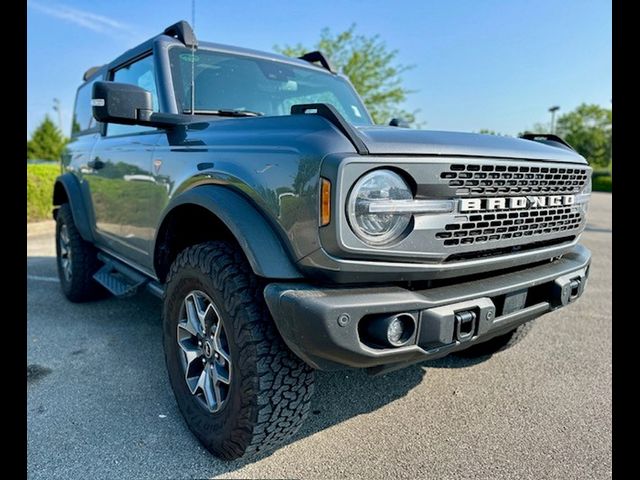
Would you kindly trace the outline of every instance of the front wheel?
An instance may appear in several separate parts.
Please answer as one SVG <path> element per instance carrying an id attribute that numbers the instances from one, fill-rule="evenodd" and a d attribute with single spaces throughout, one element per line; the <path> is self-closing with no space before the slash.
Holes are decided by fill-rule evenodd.
<path id="1" fill-rule="evenodd" d="M 225 242 L 207 242 L 186 249 L 178 255 L 171 268 L 167 282 L 163 314 L 163 333 L 166 362 L 171 385 L 181 412 L 191 430 L 209 451 L 225 460 L 273 449 L 285 441 L 299 429 L 309 410 L 314 378 L 313 370 L 293 354 L 282 341 L 270 316 L 262 295 L 261 285 L 239 248 Z"/>

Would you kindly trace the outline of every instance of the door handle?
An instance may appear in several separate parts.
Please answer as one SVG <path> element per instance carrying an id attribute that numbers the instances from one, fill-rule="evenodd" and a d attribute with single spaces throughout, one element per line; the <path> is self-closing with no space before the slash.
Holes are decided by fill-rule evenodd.
<path id="1" fill-rule="evenodd" d="M 106 164 L 97 157 L 93 160 L 88 162 L 87 166 L 93 169 L 98 170 L 104 167 Z"/>

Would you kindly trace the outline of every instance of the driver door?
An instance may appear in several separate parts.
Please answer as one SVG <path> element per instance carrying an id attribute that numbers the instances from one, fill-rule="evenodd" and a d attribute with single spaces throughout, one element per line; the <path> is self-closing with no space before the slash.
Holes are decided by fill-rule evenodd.
<path id="1" fill-rule="evenodd" d="M 152 157 L 155 146 L 163 135 L 164 131 L 149 127 L 133 125 L 106 124 L 101 136 L 97 141 L 88 164 L 91 173 L 85 177 L 89 184 L 95 216 L 96 232 L 102 245 L 112 251 L 144 267 L 151 266 L 150 250 L 155 231 L 149 214 L 151 204 L 162 199 L 162 195 L 166 193 L 164 186 L 156 183 L 152 168 Z M 115 82 L 134 84 L 152 92 L 154 110 L 158 111 L 158 99 L 154 56 L 150 53 L 144 57 L 118 67 L 110 72 L 109 79 Z"/>

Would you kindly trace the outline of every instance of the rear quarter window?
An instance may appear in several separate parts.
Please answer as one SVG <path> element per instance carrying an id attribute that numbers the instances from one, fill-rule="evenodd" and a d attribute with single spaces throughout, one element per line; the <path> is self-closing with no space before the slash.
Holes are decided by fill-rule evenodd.
<path id="1" fill-rule="evenodd" d="M 98 129 L 98 124 L 92 114 L 91 99 L 92 91 L 92 87 L 95 81 L 101 80 L 102 76 L 100 76 L 81 86 L 77 92 L 72 123 L 72 127 L 71 131 L 72 135 L 80 135 L 93 132 Z"/>

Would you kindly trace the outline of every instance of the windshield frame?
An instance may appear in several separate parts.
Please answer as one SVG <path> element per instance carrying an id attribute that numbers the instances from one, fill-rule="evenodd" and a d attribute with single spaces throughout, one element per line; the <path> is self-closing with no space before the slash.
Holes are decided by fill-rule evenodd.
<path id="1" fill-rule="evenodd" d="M 270 56 L 263 56 L 250 53 L 237 52 L 219 48 L 212 47 L 202 43 L 195 51 L 195 53 L 204 51 L 226 56 L 282 63 L 294 68 L 307 69 L 319 75 L 327 75 L 344 84 L 351 92 L 356 102 L 364 121 L 357 124 L 352 123 L 348 117 L 344 117 L 346 121 L 355 126 L 372 126 L 376 124 L 373 120 L 362 99 L 348 78 L 348 77 L 341 73 L 333 73 L 308 62 L 300 63 L 297 59 L 284 57 L 275 59 Z M 183 93 L 181 87 L 182 79 L 179 72 L 171 64 L 171 54 L 173 49 L 191 51 L 182 45 L 171 45 L 167 50 L 166 55 L 169 74 L 171 78 L 170 86 L 175 100 L 175 105 L 176 111 L 181 112 L 181 105 L 188 105 L 189 101 L 183 98 Z M 264 117 L 268 117 L 287 116 L 285 115 L 273 115 L 265 114 Z M 245 117 L 233 117 L 236 118 L 247 118 Z"/>

